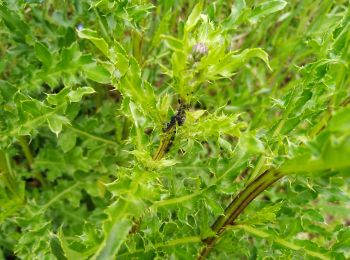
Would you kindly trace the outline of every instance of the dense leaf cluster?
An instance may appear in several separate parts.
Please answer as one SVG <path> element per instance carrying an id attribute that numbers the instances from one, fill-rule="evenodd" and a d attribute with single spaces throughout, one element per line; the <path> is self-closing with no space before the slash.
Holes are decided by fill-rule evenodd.
<path id="1" fill-rule="evenodd" d="M 350 75 L 350 6 L 347 0 L 281 0 L 189 1 L 185 0 L 153 1 L 101 0 L 79 1 L 4 0 L 0 2 L 0 259 L 205 259 L 350 259 L 350 114 L 349 97 Z"/>

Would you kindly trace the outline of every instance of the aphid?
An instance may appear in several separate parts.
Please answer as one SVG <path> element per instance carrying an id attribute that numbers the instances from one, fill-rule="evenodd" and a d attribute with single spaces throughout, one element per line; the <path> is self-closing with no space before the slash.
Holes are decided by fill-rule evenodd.
<path id="1" fill-rule="evenodd" d="M 168 153 L 175 139 L 176 131 L 176 125 L 180 126 L 184 124 L 186 118 L 186 114 L 185 112 L 188 107 L 188 106 L 184 104 L 179 99 L 180 107 L 176 114 L 172 116 L 170 120 L 165 126 L 163 129 L 163 131 L 165 135 L 158 149 L 153 158 L 155 160 L 156 160 L 163 157 L 165 153 Z"/>
<path id="2" fill-rule="evenodd" d="M 179 126 L 183 125 L 185 121 L 186 117 L 185 118 L 185 114 L 181 115 L 177 115 L 176 117 L 176 120 Z"/>
<path id="3" fill-rule="evenodd" d="M 176 120 L 176 115 L 171 117 L 170 122 L 167 123 L 165 128 L 163 128 L 163 132 L 168 132 L 172 127 L 176 125 L 177 119 Z"/>

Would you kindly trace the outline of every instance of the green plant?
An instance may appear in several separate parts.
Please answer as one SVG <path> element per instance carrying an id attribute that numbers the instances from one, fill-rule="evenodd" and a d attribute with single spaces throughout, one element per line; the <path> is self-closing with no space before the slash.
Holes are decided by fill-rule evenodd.
<path id="1" fill-rule="evenodd" d="M 19 1 L 0 2 L 0 109 L 0 258 L 41 259 L 196 259 L 286 258 L 299 259 L 346 259 L 350 257 L 349 200 L 350 139 L 349 70 L 350 9 L 347 1 L 287 1 L 277 0 L 255 1 L 159 1 L 94 0 L 88 1 Z"/>

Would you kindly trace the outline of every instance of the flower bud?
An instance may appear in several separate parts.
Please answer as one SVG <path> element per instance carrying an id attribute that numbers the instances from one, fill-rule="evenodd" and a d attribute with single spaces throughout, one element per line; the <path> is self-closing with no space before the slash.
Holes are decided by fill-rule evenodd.
<path id="1" fill-rule="evenodd" d="M 194 60 L 195 61 L 199 61 L 202 57 L 207 55 L 208 53 L 208 48 L 205 44 L 205 43 L 200 42 L 200 43 L 195 44 L 192 49 L 192 56 Z"/>

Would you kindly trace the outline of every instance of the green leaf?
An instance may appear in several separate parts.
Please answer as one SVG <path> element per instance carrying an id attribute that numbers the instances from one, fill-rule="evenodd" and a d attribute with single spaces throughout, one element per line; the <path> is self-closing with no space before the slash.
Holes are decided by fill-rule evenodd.
<path id="1" fill-rule="evenodd" d="M 313 209 L 308 209 L 304 211 L 303 210 L 303 215 L 308 217 L 310 220 L 311 221 L 319 222 L 323 223 L 324 222 L 324 218 L 322 214 L 317 210 Z"/>
<path id="2" fill-rule="evenodd" d="M 90 29 L 84 29 L 80 30 L 77 30 L 78 36 L 81 38 L 90 40 L 108 59 L 109 55 L 109 49 L 108 45 L 104 39 L 99 37 L 98 36 L 97 32 Z"/>
<path id="3" fill-rule="evenodd" d="M 58 260 L 63 260 L 68 259 L 65 256 L 63 251 L 61 247 L 59 239 L 54 235 L 51 237 L 50 244 L 52 253 L 53 253 Z"/>
<path id="4" fill-rule="evenodd" d="M 132 222 L 128 219 L 124 219 L 115 223 L 114 223 L 110 230 L 109 229 L 108 237 L 104 240 L 103 245 L 92 258 L 93 259 L 101 260 L 108 259 L 113 259 L 115 258 L 120 247 L 122 245 L 132 226 Z"/>
<path id="5" fill-rule="evenodd" d="M 349 107 L 339 110 L 330 121 L 328 127 L 318 137 L 311 141 L 304 147 L 300 147 L 296 152 L 296 156 L 284 162 L 280 168 L 282 172 L 289 173 L 309 172 L 313 172 L 316 174 L 320 171 L 345 169 L 350 167 L 350 162 L 348 159 L 350 152 L 350 147 L 349 116 Z"/>
<path id="6" fill-rule="evenodd" d="M 254 49 L 249 49 L 242 52 L 242 57 L 246 60 L 252 58 L 258 58 L 262 60 L 270 70 L 272 70 L 269 64 L 268 54 L 263 50 L 260 48 L 252 48 Z"/>
<path id="7" fill-rule="evenodd" d="M 28 33 L 30 37 L 31 31 L 28 25 L 24 22 L 21 19 L 17 13 L 9 9 L 1 2 L 0 3 L 0 16 L 3 20 L 8 28 L 15 34 L 20 37 L 24 40 L 26 39 L 25 37 Z"/>
<path id="8" fill-rule="evenodd" d="M 69 151 L 74 147 L 76 143 L 76 139 L 77 137 L 75 133 L 71 131 L 65 131 L 64 133 L 59 135 L 58 142 L 58 144 L 62 149 L 65 153 Z"/>
<path id="9" fill-rule="evenodd" d="M 60 54 L 60 60 L 56 68 L 58 70 L 67 71 L 71 72 L 72 70 L 76 68 L 80 68 L 81 66 L 90 62 L 89 57 L 90 56 L 82 56 L 82 54 L 79 49 L 79 46 L 77 42 L 74 42 L 68 47 L 63 48 Z"/>
<path id="10" fill-rule="evenodd" d="M 36 100 L 26 100 L 22 102 L 21 103 L 21 108 L 22 108 L 24 113 L 28 114 L 33 117 L 37 117 L 41 115 L 42 109 L 44 108 L 43 103 L 40 102 Z"/>
<path id="11" fill-rule="evenodd" d="M 253 9 L 249 19 L 251 23 L 256 23 L 259 19 L 276 12 L 281 10 L 284 9 L 287 4 L 287 2 L 282 0 L 270 0 L 272 1 L 267 1 L 260 3 Z"/>
<path id="12" fill-rule="evenodd" d="M 344 255 L 348 257 L 350 254 L 350 228 L 348 227 L 344 227 L 344 229 L 340 230 L 337 236 L 337 242 L 332 246 L 332 250 L 336 252 L 340 252 L 344 254 Z"/>
<path id="13" fill-rule="evenodd" d="M 241 150 L 248 152 L 250 154 L 261 154 L 265 152 L 265 150 L 264 145 L 262 141 L 258 139 L 259 138 L 252 133 L 246 132 L 243 134 L 242 134 L 239 140 L 238 146 L 239 146 Z"/>
<path id="14" fill-rule="evenodd" d="M 251 225 L 257 225 L 267 223 L 273 223 L 275 222 L 277 217 L 277 213 L 282 209 L 283 203 L 279 202 L 281 203 L 277 203 L 274 205 L 270 205 L 263 208 L 261 210 L 248 213 L 247 216 L 244 217 L 243 222 L 248 224 Z"/>
<path id="15" fill-rule="evenodd" d="M 331 131 L 337 131 L 342 132 L 349 131 L 350 129 L 350 107 L 346 107 L 339 110 L 336 113 L 331 119 L 327 128 Z"/>
<path id="16" fill-rule="evenodd" d="M 240 129 L 244 128 L 244 124 L 236 123 L 237 116 L 228 116 L 223 114 L 221 115 L 212 114 L 204 115 L 204 111 L 200 111 L 188 112 L 186 115 L 186 120 L 184 125 L 180 129 L 180 134 L 183 138 L 190 139 L 194 139 L 200 141 L 205 141 L 212 137 L 216 138 L 223 147 L 224 148 L 230 150 L 230 144 L 226 141 L 222 139 L 219 139 L 219 137 L 225 134 L 227 135 L 239 137 L 241 133 Z"/>
<path id="17" fill-rule="evenodd" d="M 235 28 L 235 26 L 244 20 L 243 18 L 246 16 L 248 9 L 246 5 L 245 0 L 237 0 L 232 6 L 230 16 L 225 19 L 222 24 L 223 28 L 226 30 L 231 30 Z"/>
<path id="18" fill-rule="evenodd" d="M 57 236 L 61 246 L 63 253 L 64 251 L 64 256 L 68 259 L 85 259 L 84 254 L 81 253 L 70 248 L 68 243 L 64 235 L 62 228 L 60 228 Z"/>
<path id="19" fill-rule="evenodd" d="M 95 90 L 91 87 L 80 87 L 75 90 L 70 91 L 68 95 L 69 100 L 72 102 L 80 102 L 83 96 L 86 95 L 95 93 Z"/>
<path id="20" fill-rule="evenodd" d="M 200 15 L 202 11 L 202 2 L 200 2 L 196 4 L 188 18 L 185 25 L 185 30 L 188 32 L 192 31 L 193 29 L 197 24 L 200 18 Z"/>
<path id="21" fill-rule="evenodd" d="M 86 74 L 87 77 L 92 80 L 102 84 L 106 84 L 110 83 L 111 80 L 110 79 L 111 75 L 109 71 L 101 65 L 100 65 L 96 63 L 92 63 L 84 66 L 83 69 Z"/>
<path id="22" fill-rule="evenodd" d="M 225 150 L 231 152 L 232 152 L 232 148 L 230 143 L 224 139 L 222 138 L 218 138 L 218 142 L 220 146 L 221 147 Z"/>
<path id="23" fill-rule="evenodd" d="M 47 120 L 50 130 L 58 136 L 62 129 L 62 125 L 64 124 L 68 124 L 69 122 L 70 121 L 66 118 L 62 116 L 56 115 L 50 116 Z"/>
<path id="24" fill-rule="evenodd" d="M 38 59 L 42 62 L 44 66 L 49 67 L 52 65 L 52 58 L 51 54 L 48 49 L 45 45 L 39 42 L 38 41 L 35 45 L 35 52 Z"/>
<path id="25" fill-rule="evenodd" d="M 180 40 L 174 37 L 166 35 L 160 35 L 161 39 L 165 41 L 168 47 L 172 49 L 173 50 L 182 50 L 183 48 L 183 42 Z"/>
<path id="26" fill-rule="evenodd" d="M 205 69 L 205 73 L 203 73 L 203 77 L 208 80 L 215 80 L 221 77 L 229 77 L 233 76 L 235 72 L 247 63 L 252 58 L 258 58 L 264 61 L 268 68 L 271 70 L 268 60 L 268 56 L 266 52 L 259 48 L 255 48 L 251 49 L 247 49 L 242 52 L 238 54 L 231 52 L 227 54 L 223 57 L 219 59 L 216 57 L 215 61 L 213 56 L 212 63 Z M 209 61 L 205 60 L 199 65 L 202 67 Z"/>
<path id="27" fill-rule="evenodd" d="M 63 88 L 59 93 L 55 94 L 48 94 L 46 99 L 49 104 L 55 105 L 59 105 L 65 103 L 67 99 L 67 95 L 69 94 L 70 90 L 70 88 L 66 87 L 67 88 Z"/>
<path id="28" fill-rule="evenodd" d="M 118 79 L 125 75 L 129 68 L 129 61 L 127 57 L 121 53 L 118 52 L 117 55 L 117 60 L 115 64 L 116 69 L 114 73 L 114 76 Z"/>

